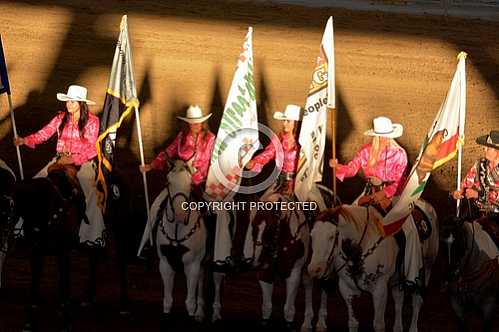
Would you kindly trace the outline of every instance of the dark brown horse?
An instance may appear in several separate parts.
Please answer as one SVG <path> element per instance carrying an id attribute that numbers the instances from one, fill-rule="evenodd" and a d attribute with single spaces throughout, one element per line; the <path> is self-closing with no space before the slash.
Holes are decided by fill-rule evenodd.
<path id="1" fill-rule="evenodd" d="M 499 251 L 491 236 L 486 233 L 482 224 L 491 222 L 496 224 L 498 220 L 492 220 L 493 217 L 482 217 L 480 222 L 469 222 L 462 219 L 453 219 L 447 222 L 445 238 L 447 243 L 449 281 L 448 288 L 452 307 L 458 319 L 460 331 L 470 331 L 466 317 L 467 313 L 473 309 L 478 309 L 482 316 L 483 322 L 483 331 L 492 331 L 492 325 L 495 312 L 496 301 L 499 296 Z"/>
<path id="2" fill-rule="evenodd" d="M 31 247 L 31 266 L 32 280 L 31 284 L 30 303 L 28 310 L 28 318 L 22 331 L 37 331 L 40 299 L 40 287 L 44 256 L 53 255 L 58 258 L 59 282 L 59 295 L 63 314 L 63 318 L 61 331 L 71 331 L 70 306 L 70 254 L 79 242 L 78 234 L 80 223 L 84 219 L 85 201 L 81 192 L 75 188 L 73 183 L 63 169 L 55 169 L 49 173 L 47 177 L 24 180 L 16 183 L 13 189 L 13 198 L 16 216 L 23 218 L 23 227 L 26 241 Z"/>
<path id="3" fill-rule="evenodd" d="M 15 222 L 14 213 L 13 191 L 15 182 L 15 178 L 14 173 L 4 164 L 0 159 L 0 289 L 2 284 L 2 273 L 3 267 L 9 246 L 9 243 Z"/>

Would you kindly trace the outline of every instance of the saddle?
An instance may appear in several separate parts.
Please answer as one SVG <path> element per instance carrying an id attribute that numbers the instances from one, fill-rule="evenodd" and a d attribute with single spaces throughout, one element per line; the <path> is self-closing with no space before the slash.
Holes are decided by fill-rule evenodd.
<path id="1" fill-rule="evenodd" d="M 420 208 L 416 205 L 414 209 L 412 210 L 411 214 L 413 218 L 414 223 L 418 231 L 418 234 L 421 242 L 425 241 L 426 240 L 431 236 L 432 232 L 432 227 L 431 223 L 421 208 Z"/>
<path id="2" fill-rule="evenodd" d="M 63 164 L 56 162 L 48 167 L 48 173 L 59 171 L 65 174 L 73 189 L 73 195 L 75 196 L 80 195 L 84 195 L 84 193 L 80 183 L 77 177 L 78 169 L 77 165 L 71 164 Z"/>

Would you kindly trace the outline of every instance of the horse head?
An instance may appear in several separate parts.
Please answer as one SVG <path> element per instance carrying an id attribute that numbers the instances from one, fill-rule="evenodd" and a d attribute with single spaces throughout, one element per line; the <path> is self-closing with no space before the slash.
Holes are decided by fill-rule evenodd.
<path id="1" fill-rule="evenodd" d="M 176 160 L 173 166 L 167 174 L 167 186 L 169 194 L 167 198 L 169 206 L 166 208 L 167 218 L 170 221 L 181 221 L 187 224 L 188 208 L 186 205 L 190 201 L 192 182 L 192 175 L 189 166 L 184 162 L 180 160 Z"/>
<path id="2" fill-rule="evenodd" d="M 310 276 L 314 278 L 323 279 L 328 278 L 334 262 L 335 251 L 338 249 L 339 241 L 338 223 L 339 221 L 341 207 L 332 208 L 322 211 L 316 218 L 313 225 L 311 233 L 311 245 L 312 253 L 310 262 L 307 269 Z"/>

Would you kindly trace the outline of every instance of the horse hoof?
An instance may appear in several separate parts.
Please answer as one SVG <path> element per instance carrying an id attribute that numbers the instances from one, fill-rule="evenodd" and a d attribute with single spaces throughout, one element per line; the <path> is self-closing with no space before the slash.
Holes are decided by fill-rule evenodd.
<path id="1" fill-rule="evenodd" d="M 168 331 L 168 330 L 171 326 L 171 314 L 169 313 L 164 313 L 161 315 L 160 322 L 160 331 L 165 332 L 163 331 Z"/>
<path id="2" fill-rule="evenodd" d="M 288 332 L 296 332 L 297 330 L 295 326 L 294 322 L 288 322 L 288 320 L 285 324 L 285 331 Z"/>
<path id="3" fill-rule="evenodd" d="M 33 332 L 36 330 L 34 329 L 32 324 L 28 322 L 23 325 L 22 332 Z"/>
<path id="4" fill-rule="evenodd" d="M 259 326 L 261 331 L 270 331 L 271 329 L 271 320 L 269 319 L 261 319 L 259 323 Z"/>

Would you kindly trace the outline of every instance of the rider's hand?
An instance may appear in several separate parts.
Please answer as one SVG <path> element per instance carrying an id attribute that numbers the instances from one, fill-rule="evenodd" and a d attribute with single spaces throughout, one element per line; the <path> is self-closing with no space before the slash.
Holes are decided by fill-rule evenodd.
<path id="1" fill-rule="evenodd" d="M 14 145 L 16 146 L 20 146 L 25 144 L 25 139 L 22 137 L 18 137 L 14 138 Z"/>
<path id="2" fill-rule="evenodd" d="M 331 168 L 335 168 L 339 166 L 340 165 L 338 161 L 338 159 L 334 158 L 336 159 L 330 159 L 329 161 L 329 165 Z"/>
<path id="3" fill-rule="evenodd" d="M 59 158 L 57 162 L 63 165 L 72 164 L 74 163 L 73 159 L 69 156 L 63 156 Z"/>
<path id="4" fill-rule="evenodd" d="M 476 190 L 469 188 L 468 187 L 465 191 L 465 197 L 468 199 L 477 199 L 478 197 L 478 192 Z"/>
<path id="5" fill-rule="evenodd" d="M 456 200 L 462 199 L 464 197 L 461 190 L 456 190 L 452 193 L 452 197 Z"/>
<path id="6" fill-rule="evenodd" d="M 246 169 L 250 170 L 254 168 L 255 164 L 256 163 L 252 160 L 250 160 L 245 166 Z"/>
<path id="7" fill-rule="evenodd" d="M 145 165 L 140 165 L 139 167 L 140 171 L 144 173 L 149 172 L 152 168 L 150 164 L 143 164 Z"/>

